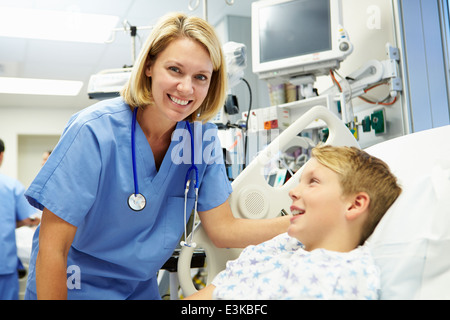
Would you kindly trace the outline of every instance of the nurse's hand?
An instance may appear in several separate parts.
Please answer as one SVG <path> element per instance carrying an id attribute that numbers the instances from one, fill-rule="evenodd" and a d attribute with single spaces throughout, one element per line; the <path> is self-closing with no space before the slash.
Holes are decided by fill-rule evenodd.
<path id="1" fill-rule="evenodd" d="M 36 277 L 37 295 L 38 299 L 67 299 L 67 255 L 74 238 L 77 228 L 63 220 L 49 210 L 45 208 L 42 216 L 39 237 L 39 250 L 36 263 Z"/>
<path id="2" fill-rule="evenodd" d="M 38 218 L 26 218 L 26 219 L 19 221 L 16 222 L 16 228 L 19 228 L 25 226 L 30 226 L 28 227 L 36 226 L 40 223 L 40 219 Z"/>
<path id="3" fill-rule="evenodd" d="M 183 299 L 186 300 L 212 300 L 213 292 L 214 291 L 216 287 L 213 285 L 211 284 L 193 294 Z"/>

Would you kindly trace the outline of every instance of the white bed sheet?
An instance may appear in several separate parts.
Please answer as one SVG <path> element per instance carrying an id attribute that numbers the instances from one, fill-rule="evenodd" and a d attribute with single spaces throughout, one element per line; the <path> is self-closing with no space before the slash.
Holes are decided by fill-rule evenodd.
<path id="1" fill-rule="evenodd" d="M 387 141 L 367 149 L 369 153 L 386 161 L 398 178 L 403 190 L 402 194 L 388 211 L 368 241 L 369 245 L 373 251 L 376 262 L 381 267 L 381 299 L 450 299 L 450 141 L 450 125 L 409 135 Z"/>

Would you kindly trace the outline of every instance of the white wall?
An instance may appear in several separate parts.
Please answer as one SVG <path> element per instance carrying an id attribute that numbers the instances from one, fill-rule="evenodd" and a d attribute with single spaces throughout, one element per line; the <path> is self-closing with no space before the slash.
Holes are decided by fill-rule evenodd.
<path id="1" fill-rule="evenodd" d="M 33 140 L 42 145 L 42 153 L 49 147 L 49 143 L 59 137 L 71 115 L 79 110 L 78 109 L 64 108 L 60 109 L 52 108 L 34 108 L 31 106 L 28 108 L 20 108 L 14 107 L 4 108 L 0 108 L 0 137 L 5 143 L 5 154 L 3 163 L 0 168 L 0 172 L 9 176 L 19 179 L 23 184 L 27 186 L 33 177 L 31 173 L 24 175 L 19 173 L 19 162 L 26 163 L 37 161 L 36 165 L 39 166 L 41 160 L 36 158 L 37 151 L 30 152 L 30 155 L 24 154 L 30 150 L 28 147 L 19 145 L 19 139 L 24 143 L 30 143 L 29 137 L 35 135 L 43 137 L 47 136 L 50 140 L 46 139 L 42 140 L 38 139 Z M 19 161 L 19 150 L 22 150 L 20 156 L 23 160 Z M 29 172 L 28 167 L 22 170 Z M 29 156 L 32 160 L 26 160 Z M 40 149 L 37 145 L 35 149 Z"/>
<path id="2" fill-rule="evenodd" d="M 48 151 L 52 151 L 58 142 L 60 137 L 59 134 L 52 135 L 20 134 L 18 137 L 18 180 L 22 182 L 27 187 L 29 186 L 41 168 L 43 163 L 43 155 Z"/>

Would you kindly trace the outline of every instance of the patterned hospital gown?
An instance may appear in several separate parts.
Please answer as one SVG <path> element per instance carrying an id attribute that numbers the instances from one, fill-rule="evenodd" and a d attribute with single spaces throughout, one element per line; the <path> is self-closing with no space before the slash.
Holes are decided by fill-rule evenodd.
<path id="1" fill-rule="evenodd" d="M 243 250 L 239 258 L 228 262 L 226 269 L 217 275 L 212 282 L 216 287 L 213 294 L 213 299 L 225 299 L 229 300 L 240 299 L 377 299 L 380 283 L 379 270 L 366 247 L 361 246 L 350 252 L 343 253 L 319 249 L 310 252 L 304 250 L 301 243 L 285 233 L 257 246 L 250 246 Z"/>

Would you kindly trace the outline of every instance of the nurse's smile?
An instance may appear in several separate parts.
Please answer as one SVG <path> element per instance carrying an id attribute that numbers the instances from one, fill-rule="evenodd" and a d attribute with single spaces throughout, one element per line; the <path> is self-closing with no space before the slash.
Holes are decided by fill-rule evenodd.
<path id="1" fill-rule="evenodd" d="M 190 102 L 191 104 L 192 100 L 185 100 L 178 98 L 175 97 L 169 94 L 168 95 L 169 99 L 176 104 L 182 106 L 187 106 Z"/>

